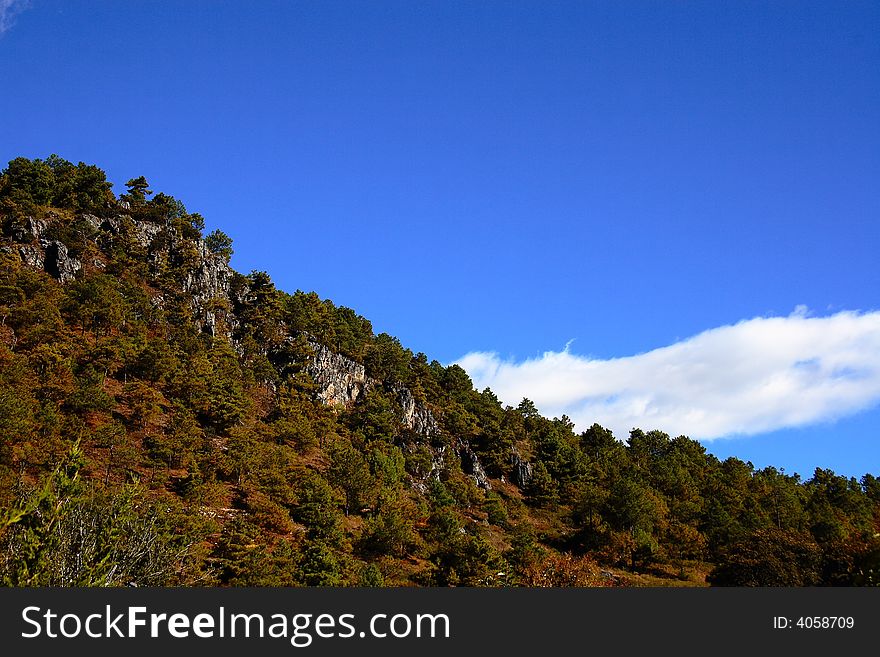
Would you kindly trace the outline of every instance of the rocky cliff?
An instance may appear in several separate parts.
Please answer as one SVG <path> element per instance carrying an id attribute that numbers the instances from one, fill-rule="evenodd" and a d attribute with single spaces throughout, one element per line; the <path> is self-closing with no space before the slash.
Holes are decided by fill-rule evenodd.
<path id="1" fill-rule="evenodd" d="M 67 246 L 60 241 L 48 236 L 48 229 L 53 219 L 58 219 L 58 214 L 50 212 L 47 219 L 38 219 L 29 217 L 13 225 L 9 235 L 14 246 L 4 248 L 8 252 L 16 252 L 22 262 L 32 267 L 42 269 L 63 283 L 71 281 L 82 268 L 80 260 L 71 256 Z"/>
<path id="2" fill-rule="evenodd" d="M 126 213 L 103 218 L 84 213 L 77 218 L 92 228 L 97 255 L 85 266 L 103 269 L 102 251 L 110 248 L 125 233 L 147 255 L 151 276 L 158 277 L 165 262 L 170 262 L 183 271 L 182 292 L 188 297 L 194 319 L 204 332 L 230 338 L 238 322 L 233 309 L 247 293 L 246 288 L 234 294 L 232 282 L 235 273 L 221 256 L 211 253 L 204 241 L 181 239 L 167 224 L 136 220 Z M 449 447 L 459 460 L 463 471 L 484 489 L 491 489 L 489 479 L 478 457 L 466 440 L 453 436 L 445 436 L 440 423 L 426 403 L 416 399 L 408 387 L 392 383 L 390 391 L 400 410 L 400 423 L 409 435 L 400 439 L 424 443 L 431 449 L 433 466 L 427 476 L 437 476 Z M 42 269 L 64 284 L 72 281 L 83 271 L 84 265 L 63 242 L 51 236 L 53 223 L 64 221 L 63 217 L 50 213 L 43 219 L 30 217 L 15 223 L 7 237 L 11 245 L 2 246 L 4 251 L 15 253 L 27 266 Z M 316 384 L 316 396 L 322 403 L 332 406 L 350 406 L 359 402 L 369 390 L 384 383 L 368 377 L 363 364 L 333 351 L 317 339 L 311 338 L 307 341 L 313 354 L 304 368 Z M 531 467 L 513 455 L 512 460 L 514 482 L 526 484 Z M 153 304 L 161 307 L 164 301 L 160 292 L 153 297 Z M 222 331 L 218 320 L 218 312 L 225 308 Z"/>
<path id="3" fill-rule="evenodd" d="M 317 385 L 317 397 L 323 404 L 347 406 L 356 402 L 377 382 L 367 378 L 365 367 L 361 364 L 351 359 L 334 352 L 321 343 L 315 340 L 309 340 L 308 344 L 314 354 L 305 369 Z"/>
<path id="4" fill-rule="evenodd" d="M 324 345 L 311 339 L 309 345 L 314 353 L 306 369 L 317 385 L 317 396 L 324 404 L 346 406 L 354 404 L 367 392 L 382 383 L 367 376 L 364 366 L 353 360 L 332 351 Z M 447 452 L 447 446 L 435 444 L 443 432 L 434 414 L 424 402 L 418 401 L 407 387 L 395 383 L 390 388 L 401 411 L 400 421 L 412 438 L 429 446 L 432 454 L 432 466 L 426 478 L 438 476 Z M 458 458 L 463 472 L 472 478 L 478 486 L 487 490 L 491 489 L 491 483 L 478 457 L 466 440 L 452 437 L 451 448 Z"/>

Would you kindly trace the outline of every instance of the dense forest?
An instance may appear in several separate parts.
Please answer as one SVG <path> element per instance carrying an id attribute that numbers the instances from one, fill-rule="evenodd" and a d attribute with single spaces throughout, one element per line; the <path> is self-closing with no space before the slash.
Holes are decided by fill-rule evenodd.
<path id="1" fill-rule="evenodd" d="M 624 443 L 598 424 L 578 433 L 569 418 L 545 418 L 529 400 L 505 407 L 489 389 L 477 391 L 465 371 L 410 351 L 391 335 L 375 334 L 368 320 L 311 292 L 277 290 L 267 272 L 237 273 L 228 266 L 234 242 L 220 230 L 205 234 L 205 220 L 169 194 L 152 192 L 144 177 L 133 178 L 117 197 L 101 168 L 52 156 L 44 160 L 14 159 L 0 176 L 0 581 L 11 586 L 227 585 L 232 586 L 383 586 L 876 585 L 880 579 L 880 481 L 870 473 L 856 481 L 819 468 L 808 479 L 730 458 L 720 462 L 695 440 L 634 428 Z"/>

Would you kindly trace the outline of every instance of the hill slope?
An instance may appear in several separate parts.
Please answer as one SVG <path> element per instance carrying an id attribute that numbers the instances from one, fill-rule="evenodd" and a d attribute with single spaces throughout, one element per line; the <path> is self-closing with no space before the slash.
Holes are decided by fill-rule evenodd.
<path id="1" fill-rule="evenodd" d="M 873 584 L 880 564 L 880 485 L 873 475 L 850 480 L 819 469 L 809 481 L 732 459 L 720 462 L 695 441 L 635 429 L 624 444 L 597 424 L 578 435 L 567 418 L 542 418 L 530 401 L 505 408 L 489 390 L 476 391 L 466 373 L 407 350 L 393 336 L 374 334 L 369 321 L 312 293 L 278 291 L 265 272 L 242 275 L 228 267 L 233 242 L 220 230 L 203 237 L 204 220 L 170 195 L 152 193 L 143 177 L 129 181 L 127 192 L 116 198 L 100 168 L 51 157 L 44 161 L 16 158 L 0 175 L 0 503 L 0 576 L 6 584 L 439 585 L 608 585 L 632 583 L 703 583 L 706 571 L 716 584 Z"/>

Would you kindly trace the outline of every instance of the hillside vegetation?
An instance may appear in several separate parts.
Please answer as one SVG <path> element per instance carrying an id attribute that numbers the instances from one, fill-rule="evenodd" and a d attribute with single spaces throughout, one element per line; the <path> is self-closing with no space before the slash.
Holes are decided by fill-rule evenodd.
<path id="1" fill-rule="evenodd" d="M 515 407 L 502 405 L 490 390 L 477 391 L 465 371 L 408 350 L 389 334 L 374 334 L 370 321 L 313 293 L 278 291 L 267 272 L 237 273 L 228 266 L 234 243 L 221 230 L 204 235 L 204 220 L 170 195 L 152 192 L 145 178 L 134 178 L 117 198 L 101 169 L 51 156 L 45 160 L 13 159 L 0 177 L 0 580 L 7 585 L 146 585 L 317 586 L 332 585 L 599 586 L 655 584 L 788 585 L 875 585 L 880 574 L 880 482 L 871 473 L 856 481 L 819 468 L 806 481 L 771 467 L 760 470 L 734 457 L 720 462 L 694 440 L 635 428 L 623 443 L 598 424 L 578 434 L 568 418 L 544 418 L 527 398 Z"/>

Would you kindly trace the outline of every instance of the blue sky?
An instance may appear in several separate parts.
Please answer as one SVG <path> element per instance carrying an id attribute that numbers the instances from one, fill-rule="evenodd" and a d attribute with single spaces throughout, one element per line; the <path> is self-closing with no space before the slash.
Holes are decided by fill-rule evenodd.
<path id="1" fill-rule="evenodd" d="M 0 0 L 0 71 L 0 160 L 56 154 L 101 165 L 117 186 L 140 174 L 234 237 L 236 268 L 268 270 L 283 290 L 309 289 L 360 312 L 411 348 L 444 362 L 469 362 L 476 381 L 518 393 L 567 358 L 572 372 L 595 372 L 587 383 L 573 375 L 559 391 L 548 384 L 539 407 L 600 414 L 626 401 L 628 410 L 611 420 L 625 423 L 645 408 L 643 429 L 658 417 L 697 438 L 730 431 L 739 436 L 707 441 L 710 451 L 809 475 L 817 465 L 853 475 L 880 471 L 877 312 L 880 301 L 880 5 L 874 2 L 675 3 L 669 2 L 170 2 L 139 3 Z M 670 368 L 712 391 L 712 400 L 671 383 Z M 745 438 L 737 428 L 736 411 L 761 432 Z M 609 382 L 598 390 L 580 391 L 597 377 Z M 758 395 L 773 380 L 775 395 Z M 742 375 L 712 378 L 720 370 Z"/>

